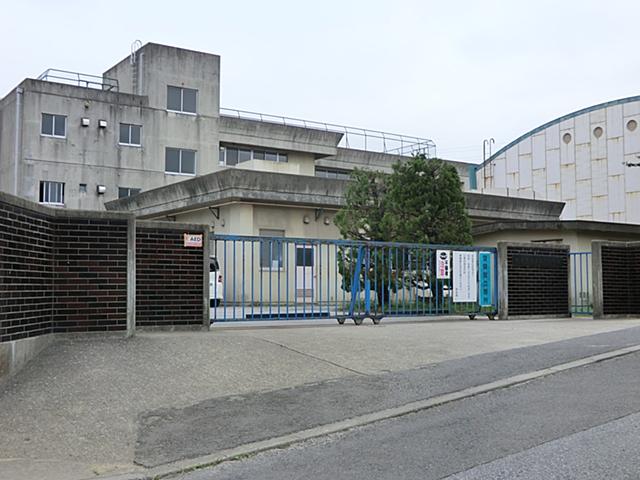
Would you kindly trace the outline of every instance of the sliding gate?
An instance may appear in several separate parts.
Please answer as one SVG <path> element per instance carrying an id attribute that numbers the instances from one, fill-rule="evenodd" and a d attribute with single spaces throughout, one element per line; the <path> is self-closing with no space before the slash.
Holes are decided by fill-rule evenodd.
<path id="1" fill-rule="evenodd" d="M 211 235 L 211 256 L 217 260 L 210 263 L 218 270 L 212 275 L 217 281 L 211 281 L 212 299 L 211 318 L 213 322 L 266 320 L 337 319 L 340 324 L 351 318 L 359 325 L 365 317 L 377 322 L 387 316 L 468 315 L 486 314 L 492 319 L 497 311 L 497 249 L 462 246 L 436 246 L 420 244 L 243 236 Z"/>

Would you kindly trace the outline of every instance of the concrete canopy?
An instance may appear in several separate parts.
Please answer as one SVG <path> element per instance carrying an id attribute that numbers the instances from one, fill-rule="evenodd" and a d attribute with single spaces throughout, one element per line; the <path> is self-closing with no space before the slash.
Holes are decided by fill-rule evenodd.
<path id="1" fill-rule="evenodd" d="M 140 218 L 154 218 L 234 203 L 253 203 L 292 206 L 299 206 L 337 210 L 343 206 L 344 193 L 349 181 L 306 176 L 238 169 L 228 169 L 144 192 L 135 196 L 104 203 L 107 210 L 133 212 Z M 558 220 L 564 204 L 560 202 L 543 201 L 520 198 L 513 198 L 465 192 L 465 195 L 469 214 L 474 224 L 509 220 L 532 221 L 549 221 Z"/>

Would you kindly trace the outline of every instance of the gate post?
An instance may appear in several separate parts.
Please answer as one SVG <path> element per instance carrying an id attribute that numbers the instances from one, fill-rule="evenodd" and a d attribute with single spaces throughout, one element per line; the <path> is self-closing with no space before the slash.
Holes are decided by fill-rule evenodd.
<path id="1" fill-rule="evenodd" d="M 600 319 L 604 317 L 603 306 L 603 296 L 602 265 L 602 247 L 603 241 L 594 240 L 591 244 L 592 246 L 592 284 L 593 306 L 593 319 Z"/>
<path id="2" fill-rule="evenodd" d="M 508 243 L 504 242 L 498 242 L 497 248 L 498 280 L 498 318 L 501 320 L 508 320 L 508 260 L 507 251 Z"/>
<path id="3" fill-rule="evenodd" d="M 132 214 L 127 223 L 128 230 L 127 233 L 127 289 L 126 336 L 129 337 L 135 335 L 136 325 L 136 232 L 137 224 L 135 216 Z"/>

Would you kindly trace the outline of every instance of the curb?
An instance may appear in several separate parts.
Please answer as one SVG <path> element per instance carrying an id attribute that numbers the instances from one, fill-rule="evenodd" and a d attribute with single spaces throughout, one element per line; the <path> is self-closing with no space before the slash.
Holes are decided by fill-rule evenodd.
<path id="1" fill-rule="evenodd" d="M 220 451 L 214 454 L 167 464 L 140 472 L 106 477 L 93 477 L 105 480 L 156 480 L 213 466 L 223 462 L 235 460 L 277 448 L 284 448 L 296 443 L 348 430 L 384 420 L 401 416 L 501 389 L 521 384 L 561 372 L 616 358 L 640 351 L 640 344 L 605 353 L 599 354 L 547 368 L 514 376 L 477 386 L 379 411 L 273 438 L 266 440 L 245 444 L 237 447 Z"/>

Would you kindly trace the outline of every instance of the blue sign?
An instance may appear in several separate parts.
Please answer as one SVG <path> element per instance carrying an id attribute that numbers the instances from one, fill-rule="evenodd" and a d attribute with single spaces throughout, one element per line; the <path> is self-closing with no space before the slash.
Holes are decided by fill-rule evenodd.
<path id="1" fill-rule="evenodd" d="M 492 306 L 492 277 L 491 273 L 492 253 L 488 252 L 479 252 L 479 303 L 481 307 Z"/>

